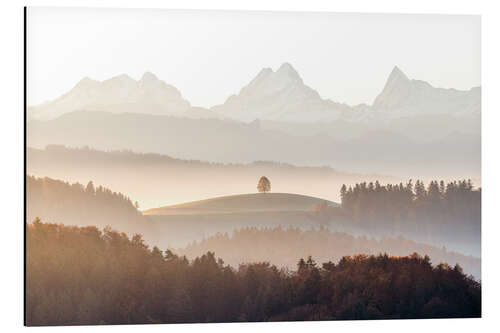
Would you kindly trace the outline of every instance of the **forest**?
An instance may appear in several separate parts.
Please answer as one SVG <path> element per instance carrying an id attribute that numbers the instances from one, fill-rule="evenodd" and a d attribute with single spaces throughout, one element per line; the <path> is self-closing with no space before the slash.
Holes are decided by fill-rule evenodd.
<path id="1" fill-rule="evenodd" d="M 42 178 L 26 175 L 26 186 L 27 222 L 32 222 L 36 217 L 53 222 L 63 222 L 69 225 L 93 225 L 103 228 L 109 225 L 131 235 L 136 232 L 146 235 L 153 233 L 151 224 L 147 224 L 147 218 L 141 214 L 137 203 L 133 203 L 131 199 L 122 193 L 116 192 L 102 186 L 94 186 L 93 182 L 89 181 L 86 186 L 77 182 L 71 183 L 53 179 L 46 177 Z"/>
<path id="2" fill-rule="evenodd" d="M 268 262 L 247 263 L 234 268 L 226 264 L 212 252 L 208 252 L 190 261 L 168 250 L 164 252 L 156 247 L 149 248 L 139 234 L 131 237 L 106 227 L 103 231 L 93 226 L 81 227 L 44 223 L 38 219 L 27 225 L 26 240 L 26 321 L 29 326 L 54 325 L 156 323 L 309 320 L 481 317 L 481 284 L 464 274 L 460 266 L 451 267 L 446 264 L 432 265 L 428 256 L 423 257 L 415 253 L 408 256 L 396 257 L 383 254 L 376 256 L 358 255 L 320 264 L 312 258 L 298 258 L 295 270 L 280 269 Z"/>
<path id="3" fill-rule="evenodd" d="M 340 191 L 342 209 L 357 222 L 364 223 L 366 227 L 373 229 L 380 226 L 395 229 L 427 230 L 436 226 L 440 229 L 444 227 L 452 227 L 466 232 L 480 230 L 481 206 L 481 188 L 475 190 L 471 180 L 464 180 L 448 182 L 433 180 L 426 186 L 422 181 L 418 180 L 413 184 L 411 180 L 404 185 L 403 183 L 382 185 L 378 181 L 367 183 L 357 183 L 349 188 L 344 184 Z M 406 221 L 406 225 L 402 224 Z"/>
<path id="4" fill-rule="evenodd" d="M 481 227 L 481 188 L 475 188 L 470 179 L 449 182 L 433 180 L 426 187 L 423 181 L 417 180 L 414 184 L 411 180 L 405 183 L 381 185 L 378 181 L 357 183 L 353 186 L 342 185 L 340 191 L 341 207 L 316 207 L 316 213 L 319 219 L 330 220 L 334 219 L 347 220 L 347 224 L 369 232 L 374 235 L 392 234 L 412 235 L 411 239 L 432 243 L 449 243 L 472 244 L 476 247 L 480 247 Z M 479 248 L 473 252 L 480 253 Z"/>
<path id="5" fill-rule="evenodd" d="M 303 230 L 291 227 L 285 228 L 280 226 L 271 228 L 244 227 L 235 230 L 231 233 L 219 233 L 193 242 L 183 248 L 174 249 L 175 253 L 193 259 L 209 251 L 214 251 L 227 263 L 235 267 L 244 262 L 254 262 L 269 261 L 279 267 L 286 267 L 293 269 L 296 265 L 297 258 L 311 256 L 319 261 L 340 260 L 342 256 L 360 253 L 376 255 L 380 253 L 387 253 L 398 256 L 404 256 L 415 252 L 428 255 L 434 265 L 443 262 L 451 264 L 459 263 L 464 270 L 464 273 L 473 275 L 476 280 L 481 279 L 481 263 L 480 258 L 468 256 L 439 247 L 417 242 L 401 237 L 384 237 L 380 239 L 363 236 L 354 236 L 346 233 L 331 231 L 323 227 L 317 229 Z"/>

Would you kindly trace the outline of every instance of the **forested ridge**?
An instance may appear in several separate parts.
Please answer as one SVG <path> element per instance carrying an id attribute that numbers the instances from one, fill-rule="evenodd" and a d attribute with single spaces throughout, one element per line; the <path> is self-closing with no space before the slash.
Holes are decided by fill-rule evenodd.
<path id="1" fill-rule="evenodd" d="M 464 244 L 473 244 L 478 250 L 481 239 L 481 188 L 475 188 L 470 180 L 463 180 L 447 182 L 434 180 L 426 186 L 423 181 L 417 180 L 414 184 L 411 180 L 405 183 L 381 185 L 378 181 L 357 183 L 353 186 L 343 185 L 340 190 L 341 202 L 341 207 L 318 207 L 317 212 L 318 217 L 331 220 L 345 220 L 348 225 L 358 228 L 375 235 L 392 234 L 402 234 L 425 242 L 442 243 L 452 242 Z"/>
<path id="2" fill-rule="evenodd" d="M 219 233 L 191 243 L 184 248 L 175 249 L 176 253 L 192 258 L 199 256 L 209 251 L 214 251 L 227 263 L 235 267 L 244 262 L 252 262 L 269 261 L 280 267 L 295 268 L 297 258 L 310 255 L 319 261 L 340 260 L 342 256 L 360 253 L 376 255 L 380 253 L 387 253 L 398 256 L 404 256 L 414 252 L 429 256 L 433 264 L 444 262 L 451 264 L 459 263 L 467 274 L 473 275 L 475 279 L 481 279 L 481 262 L 480 258 L 460 254 L 443 248 L 417 242 L 401 237 L 384 237 L 380 239 L 363 236 L 355 236 L 341 232 L 334 232 L 322 227 L 318 229 L 302 230 L 298 228 L 284 228 L 280 226 L 272 228 L 247 227 L 236 229 L 231 233 Z"/>
<path id="3" fill-rule="evenodd" d="M 414 185 L 411 180 L 405 183 L 381 185 L 378 181 L 369 183 L 363 182 L 348 187 L 344 184 L 340 190 L 341 200 L 341 206 L 356 222 L 363 223 L 368 227 L 377 228 L 378 226 L 399 229 L 405 229 L 424 230 L 436 227 L 451 227 L 465 232 L 480 230 L 481 208 L 481 188 L 475 190 L 471 180 L 464 180 L 448 182 L 433 180 L 426 187 L 423 181 L 417 180 Z"/>
<path id="4" fill-rule="evenodd" d="M 291 193 L 328 198 L 338 201 L 338 191 L 342 184 L 378 179 L 385 182 L 394 182 L 397 178 L 364 174 L 344 173 L 328 167 L 296 166 L 280 162 L 273 162 L 262 159 L 246 163 L 220 163 L 178 158 L 158 154 L 133 152 L 129 150 L 113 150 L 105 151 L 88 148 L 74 148 L 50 145 L 43 149 L 27 148 L 27 173 L 59 179 L 78 181 L 85 184 L 90 180 L 97 184 L 106 184 L 106 186 L 140 200 L 142 208 L 158 207 L 170 203 L 188 202 L 197 199 L 222 196 L 231 194 L 255 192 L 257 178 L 265 175 L 275 184 L 280 184 L 280 192 Z"/>
<path id="5" fill-rule="evenodd" d="M 46 177 L 42 178 L 26 175 L 26 185 L 27 223 L 31 222 L 38 218 L 56 223 L 64 223 L 70 225 L 95 225 L 101 227 L 110 226 L 131 234 L 138 232 L 143 234 L 150 234 L 151 225 L 147 225 L 147 217 L 143 216 L 138 209 L 138 204 L 122 193 L 116 192 L 102 186 L 97 186 L 91 181 L 84 185 L 77 182 L 71 183 Z"/>
<path id="6" fill-rule="evenodd" d="M 481 313 L 481 284 L 466 276 L 458 265 L 451 267 L 445 264 L 431 265 L 429 258 L 414 254 L 402 257 L 356 255 L 352 257 L 344 257 L 337 262 L 316 263 L 313 258 L 299 259 L 296 270 L 279 269 L 268 263 L 250 263 L 233 268 L 217 258 L 211 251 L 191 261 L 168 250 L 164 252 L 155 247 L 150 249 L 138 234 L 129 239 L 126 234 L 107 229 L 48 224 L 37 221 L 27 225 L 26 279 L 27 325 L 56 325 L 195 322 L 367 319 L 412 318 L 479 317 Z"/>

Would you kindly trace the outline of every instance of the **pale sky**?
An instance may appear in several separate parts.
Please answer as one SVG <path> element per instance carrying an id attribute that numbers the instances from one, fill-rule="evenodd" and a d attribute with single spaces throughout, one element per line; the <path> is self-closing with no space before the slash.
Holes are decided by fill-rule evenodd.
<path id="1" fill-rule="evenodd" d="M 138 80 L 145 71 L 150 71 L 169 84 L 175 86 L 192 105 L 207 107 L 223 103 L 229 95 L 236 93 L 266 66 L 275 70 L 284 62 L 291 63 L 310 87 L 318 91 L 322 97 L 353 105 L 361 103 L 371 104 L 381 89 L 395 64 L 411 78 L 425 80 L 437 87 L 465 89 L 481 85 L 480 51 L 480 16 L 306 13 L 206 11 L 186 11 L 118 9 L 33 8 L 29 8 L 27 33 L 28 105 L 34 105 L 57 97 L 70 90 L 83 76 L 101 80 L 125 73 Z"/>

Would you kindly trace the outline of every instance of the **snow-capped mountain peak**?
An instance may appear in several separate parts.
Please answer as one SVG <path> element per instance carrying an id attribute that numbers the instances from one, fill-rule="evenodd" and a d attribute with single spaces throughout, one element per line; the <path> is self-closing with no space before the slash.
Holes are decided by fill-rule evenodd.
<path id="1" fill-rule="evenodd" d="M 103 81 L 98 81 L 86 77 L 78 82 L 69 92 L 54 100 L 28 109 L 28 119 L 50 119 L 69 112 L 81 110 L 94 110 L 116 112 L 125 112 L 159 114 L 176 114 L 184 112 L 190 108 L 190 103 L 182 98 L 181 93 L 174 87 L 160 80 L 153 73 L 147 72 L 142 75 L 141 80 L 136 80 L 125 74 L 118 75 Z"/>
<path id="2" fill-rule="evenodd" d="M 302 81 L 301 77 L 295 69 L 290 63 L 286 62 L 279 67 L 280 68 L 276 71 L 276 75 L 282 77 L 287 77 L 292 80 L 298 80 Z"/>
<path id="3" fill-rule="evenodd" d="M 387 84 L 391 84 L 400 83 L 409 82 L 410 80 L 397 65 L 392 70 L 388 78 L 387 83 Z"/>
<path id="4" fill-rule="evenodd" d="M 329 121 L 340 119 L 351 122 L 381 120 L 424 114 L 447 114 L 460 115 L 479 114 L 481 107 L 481 88 L 477 87 L 466 91 L 451 89 L 436 88 L 424 81 L 410 79 L 397 65 L 392 69 L 382 90 L 371 106 L 367 105 L 350 106 L 321 98 L 318 92 L 306 85 L 297 71 L 290 63 L 284 63 L 275 71 L 270 68 L 264 68 L 245 86 L 236 94 L 229 97 L 224 104 L 215 106 L 210 109 L 192 108 L 177 89 L 161 80 L 151 72 L 145 72 L 140 79 L 136 80 L 125 74 L 119 75 L 103 81 L 99 81 L 86 77 L 79 81 L 71 90 L 55 100 L 33 107 L 28 108 L 28 119 L 51 119 L 68 112 L 80 110 L 93 110 L 115 112 L 127 112 L 207 118 L 214 117 L 223 117 L 248 122 L 258 119 L 288 122 L 306 122 Z"/>
<path id="5" fill-rule="evenodd" d="M 263 68 L 251 82 L 241 89 L 239 94 L 230 96 L 223 105 L 213 106 L 212 110 L 234 119 L 245 121 L 252 121 L 256 119 L 261 119 L 287 121 L 313 121 L 337 118 L 340 111 L 344 106 L 327 100 L 323 100 L 317 92 L 305 84 L 299 74 L 290 63 L 283 63 L 275 72 L 270 68 Z"/>
<path id="6" fill-rule="evenodd" d="M 75 88 L 81 89 L 85 89 L 91 87 L 97 87 L 95 86 L 99 85 L 99 81 L 92 79 L 88 77 L 85 77 L 79 81 L 75 86 Z"/>
<path id="7" fill-rule="evenodd" d="M 158 77 L 154 74 L 150 72 L 145 72 L 142 76 L 139 82 L 145 84 L 159 81 Z"/>
<path id="8" fill-rule="evenodd" d="M 396 117 L 420 114 L 441 114 L 448 113 L 460 115 L 480 112 L 481 105 L 480 100 L 480 88 L 463 91 L 452 89 L 437 88 L 425 81 L 410 79 L 396 66 L 391 72 L 382 91 L 376 98 L 372 106 L 372 110 L 384 113 L 388 113 L 391 117 Z"/>

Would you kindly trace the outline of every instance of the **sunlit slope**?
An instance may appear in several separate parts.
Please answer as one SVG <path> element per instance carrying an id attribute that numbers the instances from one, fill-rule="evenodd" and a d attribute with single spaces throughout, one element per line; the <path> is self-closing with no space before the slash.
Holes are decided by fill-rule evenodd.
<path id="1" fill-rule="evenodd" d="M 315 205 L 324 202 L 328 205 L 339 205 L 331 201 L 309 196 L 287 193 L 254 193 L 248 194 L 226 196 L 191 202 L 175 205 L 161 207 L 147 210 L 142 213 L 146 215 L 187 215 L 210 214 L 238 213 L 245 212 L 267 212 L 290 211 L 311 211 Z"/>

